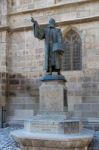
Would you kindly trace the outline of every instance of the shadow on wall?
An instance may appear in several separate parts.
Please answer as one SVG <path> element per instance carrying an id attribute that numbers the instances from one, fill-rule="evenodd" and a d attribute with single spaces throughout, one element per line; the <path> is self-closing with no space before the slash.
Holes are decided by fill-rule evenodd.
<path id="1" fill-rule="evenodd" d="M 31 105 L 32 103 L 33 105 L 30 106 L 32 110 L 33 109 L 34 111 L 34 113 L 37 113 L 38 109 L 39 101 L 39 93 L 40 79 L 35 78 L 33 79 L 29 79 L 26 77 L 20 74 L 8 74 L 7 81 L 7 96 L 9 100 L 10 103 L 10 99 L 14 99 L 14 96 L 16 100 L 19 99 L 17 100 L 22 102 L 18 102 L 23 104 L 22 108 L 23 106 L 23 109 L 28 109 L 29 105 L 28 107 L 28 103 L 31 104 L 28 102 L 32 101 Z M 32 109 L 32 106 L 34 107 Z"/>
<path id="2" fill-rule="evenodd" d="M 38 89 L 40 85 L 40 79 L 34 78 L 36 79 L 29 79 L 26 77 L 20 74 L 8 74 L 7 77 L 7 94 L 8 98 L 10 96 L 17 96 L 18 93 L 24 93 L 29 95 L 30 96 L 38 96 Z"/>
<path id="3" fill-rule="evenodd" d="M 37 113 L 39 109 L 39 93 L 40 79 L 35 78 L 31 79 L 29 79 L 26 77 L 20 74 L 16 74 L 0 73 L 0 76 L 1 80 L 0 81 L 1 85 L 0 92 L 1 97 L 1 101 L 0 105 L 2 106 L 3 105 L 7 111 L 8 112 L 4 112 L 8 115 L 4 115 L 8 117 L 8 116 L 12 117 L 16 116 L 16 113 L 19 112 L 20 112 L 25 114 L 26 112 L 27 118 L 29 114 L 30 116 L 29 112 L 31 112 L 31 116 L 37 114 Z M 0 123 L 1 121 L 1 116 L 0 118 Z M 6 120 L 6 118 L 3 119 Z M 17 116 L 18 118 L 18 115 Z M 20 116 L 19 117 L 20 119 Z"/>

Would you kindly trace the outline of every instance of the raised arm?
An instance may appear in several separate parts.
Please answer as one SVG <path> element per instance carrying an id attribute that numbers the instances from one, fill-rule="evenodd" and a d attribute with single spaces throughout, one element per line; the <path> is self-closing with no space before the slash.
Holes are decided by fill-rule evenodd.
<path id="1" fill-rule="evenodd" d="M 45 30 L 41 28 L 36 20 L 35 21 L 33 17 L 31 17 L 31 21 L 33 24 L 33 28 L 34 36 L 39 39 L 44 39 L 45 35 L 44 37 L 45 34 L 44 31 Z"/>
<path id="2" fill-rule="evenodd" d="M 35 21 L 33 17 L 31 17 L 31 22 L 34 23 Z"/>

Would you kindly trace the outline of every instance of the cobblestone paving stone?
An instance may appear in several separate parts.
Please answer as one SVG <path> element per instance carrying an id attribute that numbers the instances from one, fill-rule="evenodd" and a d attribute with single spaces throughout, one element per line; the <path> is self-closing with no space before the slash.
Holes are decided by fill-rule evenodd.
<path id="1" fill-rule="evenodd" d="M 0 150 L 20 150 L 20 148 L 16 147 L 16 144 L 10 135 L 10 133 L 11 131 L 19 129 L 20 128 L 15 127 L 17 128 L 10 127 L 6 127 L 8 128 L 2 128 L 4 129 L 0 128 Z"/>

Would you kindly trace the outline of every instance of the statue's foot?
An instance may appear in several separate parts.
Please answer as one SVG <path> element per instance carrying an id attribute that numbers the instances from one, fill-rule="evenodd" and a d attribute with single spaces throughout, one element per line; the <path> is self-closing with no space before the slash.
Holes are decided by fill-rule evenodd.
<path id="1" fill-rule="evenodd" d="M 52 72 L 49 72 L 49 75 L 52 75 Z"/>
<path id="2" fill-rule="evenodd" d="M 46 72 L 46 75 L 52 75 L 52 72 Z"/>
<path id="3" fill-rule="evenodd" d="M 61 75 L 59 71 L 58 74 L 59 75 Z"/>

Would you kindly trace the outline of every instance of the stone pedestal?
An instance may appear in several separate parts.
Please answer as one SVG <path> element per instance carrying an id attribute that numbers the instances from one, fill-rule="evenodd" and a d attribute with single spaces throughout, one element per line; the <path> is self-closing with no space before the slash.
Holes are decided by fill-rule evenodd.
<path id="1" fill-rule="evenodd" d="M 93 132 L 88 132 L 83 131 L 81 124 L 79 120 L 71 120 L 67 112 L 65 112 L 65 107 L 64 102 L 65 104 L 65 98 L 64 94 L 66 89 L 65 86 L 65 81 L 64 77 L 60 75 L 55 76 L 47 75 L 49 76 L 45 76 L 42 80 L 43 82 L 40 88 L 40 110 L 39 114 L 35 116 L 30 120 L 26 120 L 24 124 L 24 130 L 16 131 L 12 132 L 11 134 L 15 140 L 23 150 L 64 150 L 62 149 L 71 150 L 86 150 L 88 146 L 88 145 L 91 141 L 93 136 Z"/>
<path id="2" fill-rule="evenodd" d="M 65 84 L 65 82 L 60 80 L 57 80 L 53 81 L 49 81 L 43 82 L 41 86 L 40 87 L 40 110 L 41 112 L 43 111 L 50 112 L 54 111 L 52 112 L 63 112 L 64 110 L 64 94 L 66 89 Z"/>

